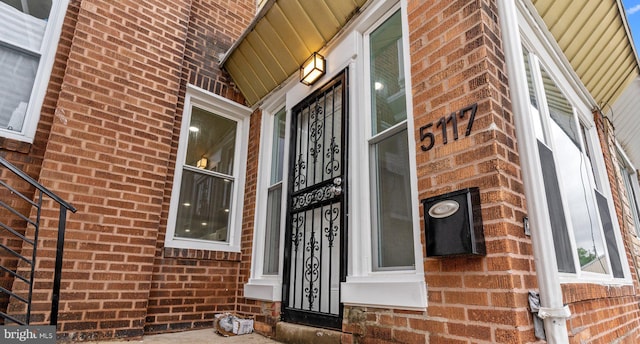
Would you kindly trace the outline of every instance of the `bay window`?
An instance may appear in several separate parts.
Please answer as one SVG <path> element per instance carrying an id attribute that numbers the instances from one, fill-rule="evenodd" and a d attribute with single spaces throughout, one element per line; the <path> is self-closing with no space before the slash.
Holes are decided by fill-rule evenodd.
<path id="1" fill-rule="evenodd" d="M 584 106 L 575 106 L 579 101 L 570 101 L 568 95 L 570 87 L 558 82 L 560 77 L 552 74 L 535 53 L 524 48 L 524 56 L 529 92 L 531 121 L 534 125 L 541 168 L 559 272 L 594 278 L 624 278 L 623 264 L 620 255 L 618 231 L 612 216 L 611 205 L 605 171 L 594 159 L 601 159 L 595 126 Z"/>

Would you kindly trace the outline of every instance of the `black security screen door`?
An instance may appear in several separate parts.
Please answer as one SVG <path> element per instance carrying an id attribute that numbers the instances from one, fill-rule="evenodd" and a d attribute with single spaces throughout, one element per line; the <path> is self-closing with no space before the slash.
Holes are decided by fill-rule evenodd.
<path id="1" fill-rule="evenodd" d="M 340 301 L 340 282 L 344 282 L 346 267 L 345 237 L 346 229 L 346 141 L 347 123 L 346 71 L 293 108 L 289 180 L 283 292 L 283 320 L 327 328 L 342 328 L 342 305 Z"/>

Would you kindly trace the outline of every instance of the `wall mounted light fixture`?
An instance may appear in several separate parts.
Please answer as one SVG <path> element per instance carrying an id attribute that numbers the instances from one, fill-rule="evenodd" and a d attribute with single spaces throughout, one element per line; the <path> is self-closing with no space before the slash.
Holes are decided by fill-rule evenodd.
<path id="1" fill-rule="evenodd" d="M 300 82 L 306 85 L 311 85 L 317 81 L 321 77 L 325 74 L 326 70 L 325 57 L 316 52 L 314 52 L 302 65 L 300 68 Z"/>
<path id="2" fill-rule="evenodd" d="M 203 155 L 201 159 L 197 161 L 196 166 L 197 168 L 204 169 L 207 167 L 208 163 L 208 159 L 204 156 Z"/>

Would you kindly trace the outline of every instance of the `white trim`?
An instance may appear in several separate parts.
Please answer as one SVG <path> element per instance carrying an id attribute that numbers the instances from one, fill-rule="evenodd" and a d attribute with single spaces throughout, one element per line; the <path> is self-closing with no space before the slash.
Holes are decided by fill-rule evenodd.
<path id="1" fill-rule="evenodd" d="M 280 274 L 279 276 L 268 276 L 274 278 L 268 278 L 265 275 L 255 279 L 250 279 L 244 286 L 244 297 L 250 299 L 266 301 L 280 302 L 282 299 L 282 284 L 281 282 L 282 278 Z"/>
<path id="2" fill-rule="evenodd" d="M 387 274 L 376 277 L 353 277 L 347 278 L 347 282 L 341 284 L 342 302 L 348 305 L 384 307 L 399 309 L 423 311 L 426 309 L 427 291 L 427 287 L 423 274 Z"/>
<path id="3" fill-rule="evenodd" d="M 243 207 L 244 201 L 245 177 L 249 132 L 249 119 L 252 112 L 251 109 L 205 90 L 192 85 L 188 85 L 185 100 L 180 138 L 176 161 L 173 187 L 166 233 L 165 246 L 175 248 L 198 249 L 215 251 L 240 252 Z M 237 122 L 237 127 L 234 157 L 234 167 L 233 174 L 235 178 L 234 182 L 228 238 L 228 242 L 221 242 L 175 237 L 175 226 L 180 192 L 183 167 L 183 162 L 187 147 L 188 131 L 193 105 Z"/>
<path id="4" fill-rule="evenodd" d="M 540 48 L 545 50 L 546 53 L 554 60 L 555 64 L 564 78 L 568 80 L 577 80 L 578 82 L 572 84 L 575 92 L 582 99 L 580 103 L 588 104 L 592 107 L 598 107 L 597 103 L 582 82 L 579 81 L 580 79 L 554 38 L 551 32 L 547 29 L 543 19 L 537 13 L 537 11 L 531 0 L 519 0 L 515 2 L 518 9 L 518 15 L 525 19 L 529 27 L 534 28 L 534 34 L 542 44 Z M 525 40 L 528 38 L 522 35 L 521 39 Z M 523 30 L 522 25 L 519 30 Z M 519 20 L 520 24 L 523 21 Z"/>
<path id="5" fill-rule="evenodd" d="M 6 129 L 0 129 L 0 136 L 24 142 L 33 143 L 40 117 L 41 110 L 49 83 L 51 72 L 53 67 L 64 20 L 69 0 L 53 0 L 50 15 L 48 19 L 45 32 L 42 41 L 41 49 L 37 52 L 40 57 L 38 68 L 23 123 L 22 130 L 18 132 Z"/>
<path id="6" fill-rule="evenodd" d="M 276 114 L 284 107 L 284 94 L 271 99 L 262 112 L 260 155 L 258 165 L 258 179 L 256 189 L 256 208 L 254 222 L 254 232 L 251 271 L 251 277 L 244 287 L 244 296 L 251 299 L 270 301 L 281 301 L 282 291 L 283 249 L 286 213 L 286 186 L 288 182 L 288 160 L 290 129 L 290 113 L 285 107 L 285 133 L 283 171 L 282 181 L 281 206 L 280 242 L 278 275 L 267 275 L 263 274 L 266 237 L 266 221 L 269 189 L 271 176 L 273 140 L 273 121 Z"/>
<path id="7" fill-rule="evenodd" d="M 549 213 L 546 204 L 546 199 L 540 160 L 536 145 L 537 140 L 532 121 L 529 114 L 530 102 L 527 95 L 528 91 L 528 83 L 523 59 L 522 38 L 519 28 L 519 16 L 521 11 L 512 0 L 498 0 L 498 7 L 509 85 L 512 90 L 511 97 L 523 178 L 523 182 L 531 231 L 532 246 L 540 292 L 541 307 L 558 308 L 563 307 L 562 291 L 558 279 L 557 262 L 555 253 Z M 547 339 L 552 343 L 568 343 L 568 333 L 565 318 L 548 318 L 544 320 Z"/>

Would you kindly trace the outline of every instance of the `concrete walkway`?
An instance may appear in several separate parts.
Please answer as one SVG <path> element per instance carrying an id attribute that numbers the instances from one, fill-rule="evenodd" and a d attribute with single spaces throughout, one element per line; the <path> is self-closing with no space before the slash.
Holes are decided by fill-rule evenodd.
<path id="1" fill-rule="evenodd" d="M 173 333 L 149 335 L 145 335 L 142 340 L 134 340 L 130 341 L 122 340 L 100 341 L 88 342 L 94 344 L 105 344 L 126 343 L 135 344 L 139 343 L 150 344 L 212 344 L 269 344 L 280 343 L 256 333 L 234 336 L 224 337 L 215 332 L 213 328 L 208 329 L 196 330 Z"/>

